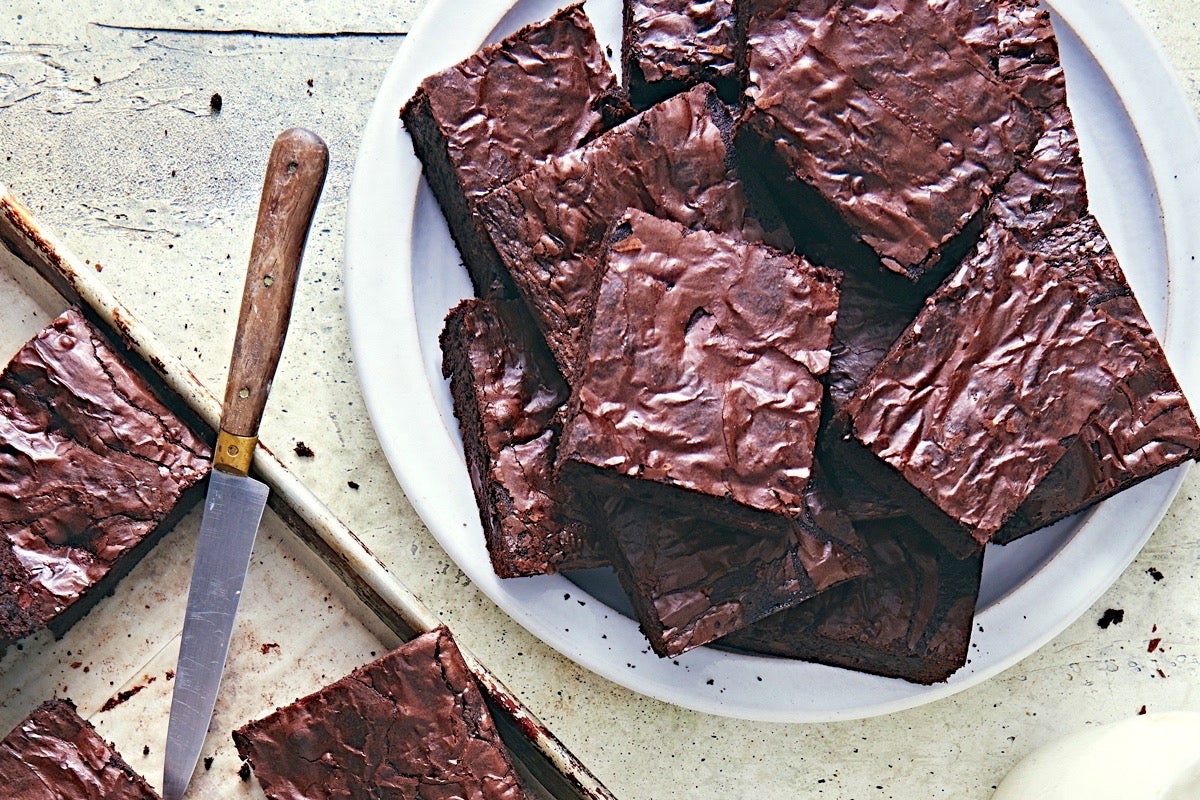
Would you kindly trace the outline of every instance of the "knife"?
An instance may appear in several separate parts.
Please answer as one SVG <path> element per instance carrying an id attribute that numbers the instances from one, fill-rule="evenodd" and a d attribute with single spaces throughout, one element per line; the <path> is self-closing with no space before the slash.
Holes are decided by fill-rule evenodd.
<path id="1" fill-rule="evenodd" d="M 294 127 L 277 136 L 268 161 L 229 370 L 213 464 L 195 556 L 176 674 L 165 750 L 164 800 L 180 800 L 196 766 L 209 726 L 228 651 L 234 621 L 254 541 L 268 495 L 267 486 L 249 477 L 259 426 L 286 335 L 305 242 L 326 173 L 328 158 L 327 146 L 316 134 Z"/>

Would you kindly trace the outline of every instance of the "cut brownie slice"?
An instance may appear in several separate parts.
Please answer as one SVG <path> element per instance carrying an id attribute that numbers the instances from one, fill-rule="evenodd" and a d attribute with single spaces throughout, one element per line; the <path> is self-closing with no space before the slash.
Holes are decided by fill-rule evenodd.
<path id="1" fill-rule="evenodd" d="M 642 109 L 701 82 L 712 83 L 727 102 L 734 102 L 741 93 L 741 82 L 737 69 L 737 52 L 740 48 L 734 0 L 623 0 L 622 66 L 624 83 L 633 107 Z"/>
<path id="2" fill-rule="evenodd" d="M 553 468 L 560 427 L 560 410 L 568 398 L 568 390 L 520 300 L 467 300 L 463 302 L 448 315 L 440 341 L 443 354 L 443 373 L 450 378 L 455 411 L 463 439 L 466 459 L 493 567 L 500 577 L 512 577 L 597 566 L 605 561 L 591 544 L 591 533 L 581 521 L 560 518 L 554 494 Z"/>
<path id="3" fill-rule="evenodd" d="M 572 496 L 588 500 L 612 545 L 612 559 L 656 652 L 670 656 L 712 640 L 765 615 L 802 600 L 862 570 L 854 533 L 819 524 L 807 503 L 822 390 L 818 375 L 824 371 L 838 299 L 837 275 L 770 248 L 684 227 L 632 209 L 614 224 L 559 451 L 559 480 Z"/>
<path id="4" fill-rule="evenodd" d="M 493 242 L 542 331 L 564 377 L 571 382 L 600 265 L 604 234 L 611 222 L 628 208 L 637 208 L 686 225 L 744 234 L 747 239 L 762 239 L 765 235 L 752 213 L 748 197 L 734 167 L 731 140 L 733 120 L 711 86 L 702 85 L 655 106 L 569 154 L 547 160 L 527 174 L 487 195 L 480 206 Z M 771 239 L 782 245 L 787 239 Z"/>
<path id="5" fill-rule="evenodd" d="M 928 685 L 946 680 L 966 663 L 983 562 L 983 548 L 977 548 L 966 559 L 954 556 L 911 519 L 855 523 L 865 543 L 870 573 L 846 582 L 798 606 L 766 618 L 724 639 L 720 644 L 741 651 L 808 660 Z"/>
<path id="6" fill-rule="evenodd" d="M 28 800 L 158 800 L 159 796 L 145 780 L 78 713 L 73 703 L 66 699 L 53 699 L 42 704 L 0 742 L 0 781 L 6 796 Z"/>
<path id="7" fill-rule="evenodd" d="M 1073 225 L 1060 228 L 1033 244 L 1049 261 L 1056 263 L 1087 291 L 1090 302 L 1126 326 L 1128 339 L 1140 349 L 1144 362 L 1120 386 L 1082 430 L 1076 440 L 993 540 L 1003 544 L 1050 524 L 1163 471 L 1200 456 L 1200 428 L 1161 347 L 1130 288 L 1104 234 L 1093 217 L 1088 216 Z"/>
<path id="8" fill-rule="evenodd" d="M 524 173 L 542 159 L 569 152 L 624 116 L 617 83 L 581 5 L 574 3 L 548 19 L 525 28 L 444 71 L 426 78 L 400 112 L 414 147 L 469 271 L 478 295 L 513 291 L 486 234 L 480 229 L 473 205 L 483 194 Z"/>
<path id="9" fill-rule="evenodd" d="M 918 317 L 860 388 L 845 410 L 851 436 L 879 458 L 856 460 L 857 470 L 876 485 L 893 484 L 915 517 L 936 534 L 947 530 L 946 520 L 981 543 L 989 541 L 1057 462 L 1093 414 L 1109 401 L 1117 387 L 1142 363 L 1143 356 L 1123 325 L 1089 304 L 1089 295 L 1055 264 L 1022 246 L 1009 231 L 998 228 L 931 298 Z M 969 552 L 969 538 L 950 535 L 945 543 L 953 550 Z"/>
<path id="10" fill-rule="evenodd" d="M 515 800 L 526 796 L 486 706 L 485 700 L 447 629 L 440 628 L 417 638 L 332 684 L 234 732 L 233 737 L 239 753 L 250 764 L 267 797 L 273 800 L 319 800 L 323 798 L 463 798 L 467 800 Z"/>
<path id="11" fill-rule="evenodd" d="M 707 231 L 694 231 L 633 209 L 615 223 L 589 324 L 577 382 L 572 392 L 558 457 L 563 481 L 601 483 L 615 491 L 735 526 L 777 530 L 802 514 L 820 416 L 822 386 L 818 377 L 828 369 L 830 339 L 839 299 L 838 274 L 808 265 L 802 258 Z"/>
<path id="12" fill-rule="evenodd" d="M 791 176 L 797 185 L 786 188 L 798 203 L 799 228 L 811 217 L 822 223 L 810 236 L 820 241 L 832 237 L 866 244 L 878 257 L 884 267 L 916 281 L 945 260 L 959 257 L 970 248 L 963 243 L 990 196 L 1028 154 L 1041 131 L 1041 120 L 954 32 L 925 0 L 838 3 L 812 34 L 799 58 L 760 91 L 744 118 L 744 129 L 759 140 L 759 154 L 774 159 L 779 177 Z M 813 247 L 837 250 L 838 244 L 816 242 Z M 801 249 L 808 245 L 801 230 L 795 232 Z"/>
<path id="13" fill-rule="evenodd" d="M 0 647 L 47 627 L 58 637 L 110 590 L 189 506 L 210 466 L 210 448 L 185 423 L 156 397 L 147 382 L 120 358 L 116 349 L 78 312 L 71 310 L 56 319 L 20 350 L 0 376 Z"/>

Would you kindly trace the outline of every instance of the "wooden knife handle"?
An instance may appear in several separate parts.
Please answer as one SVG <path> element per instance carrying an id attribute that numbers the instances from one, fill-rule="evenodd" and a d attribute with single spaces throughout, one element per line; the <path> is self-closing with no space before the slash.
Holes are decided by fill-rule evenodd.
<path id="1" fill-rule="evenodd" d="M 327 170 L 328 156 L 326 144 L 314 133 L 294 127 L 281 133 L 274 142 L 267 166 L 223 404 L 221 430 L 229 435 L 248 439 L 251 452 L 286 336 L 305 243 Z M 217 466 L 222 466 L 223 451 L 218 447 Z M 248 469 L 250 454 L 242 452 Z"/>

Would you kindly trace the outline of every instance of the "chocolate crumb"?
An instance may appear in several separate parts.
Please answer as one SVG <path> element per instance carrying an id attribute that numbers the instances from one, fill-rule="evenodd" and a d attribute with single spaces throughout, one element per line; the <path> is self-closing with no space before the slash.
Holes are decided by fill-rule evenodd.
<path id="1" fill-rule="evenodd" d="M 313 78 L 309 78 L 306 82 L 307 86 L 311 89 L 314 85 L 314 80 Z"/>
<path id="2" fill-rule="evenodd" d="M 356 491 L 361 487 L 358 483 L 352 480 L 347 481 L 347 486 L 351 489 Z"/>
<path id="3" fill-rule="evenodd" d="M 251 770 L 248 762 L 243 762 L 239 771 L 239 776 L 243 782 L 250 782 Z"/>
<path id="4" fill-rule="evenodd" d="M 296 455 L 303 458 L 311 458 L 315 457 L 315 452 L 302 441 L 298 441 L 293 449 Z"/>
<path id="5" fill-rule="evenodd" d="M 219 114 L 223 105 L 223 100 L 220 94 L 214 92 L 210 99 L 210 109 L 213 114 Z"/>
<path id="6" fill-rule="evenodd" d="M 263 643 L 260 648 L 262 654 L 264 655 L 268 654 L 271 650 L 275 650 L 277 652 L 281 652 L 280 644 L 276 643 Z"/>
<path id="7" fill-rule="evenodd" d="M 1146 571 L 1149 576 L 1156 582 L 1163 581 L 1164 575 L 1161 571 L 1154 567 L 1149 567 Z"/>
<path id="8" fill-rule="evenodd" d="M 146 685 L 138 685 L 127 690 L 119 692 L 115 696 L 108 699 L 102 706 L 100 710 L 102 712 L 110 711 L 125 702 L 144 689 Z"/>
<path id="9" fill-rule="evenodd" d="M 212 765 L 214 761 L 214 757 L 210 756 L 204 758 L 203 762 L 205 771 L 211 770 Z"/>
<path id="10" fill-rule="evenodd" d="M 142 752 L 143 756 L 148 756 L 150 753 L 150 749 L 149 745 L 144 745 L 143 750 Z"/>
<path id="11" fill-rule="evenodd" d="M 1146 715 L 1147 713 L 1147 709 L 1146 705 L 1142 705 L 1138 712 L 1137 711 L 1137 715 Z"/>
<path id="12" fill-rule="evenodd" d="M 1148 646 L 1147 653 L 1154 653 L 1158 648 L 1161 643 L 1162 639 L 1157 637 L 1150 640 Z"/>
<path id="13" fill-rule="evenodd" d="M 1110 609 L 1106 610 L 1097 623 L 1100 628 L 1106 629 L 1115 624 L 1120 624 L 1124 618 L 1124 609 Z"/>

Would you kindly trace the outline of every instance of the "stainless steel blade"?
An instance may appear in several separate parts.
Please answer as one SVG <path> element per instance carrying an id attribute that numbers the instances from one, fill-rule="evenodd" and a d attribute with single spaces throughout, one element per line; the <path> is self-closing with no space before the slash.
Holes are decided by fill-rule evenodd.
<path id="1" fill-rule="evenodd" d="M 197 546 L 175 679 L 165 753 L 164 800 L 180 800 L 197 763 L 210 722 L 227 655 L 234 622 L 255 537 L 268 496 L 268 487 L 253 479 L 212 470 Z"/>

